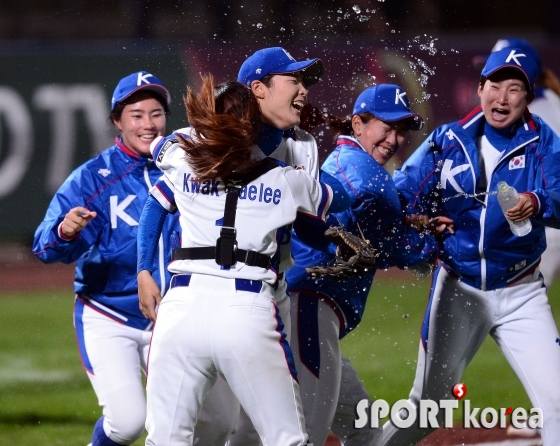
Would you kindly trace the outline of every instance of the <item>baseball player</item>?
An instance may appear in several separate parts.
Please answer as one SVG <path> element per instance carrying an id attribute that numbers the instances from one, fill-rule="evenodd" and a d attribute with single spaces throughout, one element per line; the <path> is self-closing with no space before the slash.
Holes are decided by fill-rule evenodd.
<path id="1" fill-rule="evenodd" d="M 92 446 L 129 445 L 143 434 L 146 415 L 144 389 L 141 378 L 141 370 L 145 368 L 153 323 L 139 311 L 136 275 L 136 237 L 140 216 L 150 188 L 161 175 L 150 155 L 150 144 L 158 137 L 164 134 L 171 96 L 164 84 L 152 74 L 142 71 L 128 75 L 120 80 L 112 97 L 110 118 L 118 132 L 114 145 L 73 171 L 52 199 L 44 219 L 35 233 L 33 251 L 38 258 L 47 263 L 53 262 L 76 263 L 74 287 L 75 294 L 74 323 L 82 363 L 103 409 L 103 415 L 95 424 L 92 440 Z M 169 275 L 165 268 L 171 257 L 170 237 L 181 229 L 175 216 L 165 220 L 161 237 L 156 240 L 158 252 L 151 265 L 153 276 L 163 291 L 167 289 Z"/>
<path id="2" fill-rule="evenodd" d="M 96 424 L 92 440 L 92 445 L 131 444 L 143 433 L 145 420 L 145 399 L 140 370 L 145 368 L 153 323 L 138 311 L 138 297 L 134 262 L 130 258 L 130 249 L 136 250 L 136 233 L 138 221 L 150 188 L 161 174 L 150 157 L 149 144 L 164 132 L 171 95 L 159 79 L 147 72 L 138 72 L 121 79 L 113 94 L 110 117 L 120 135 L 116 138 L 115 145 L 76 170 L 53 198 L 44 221 L 37 230 L 33 250 L 40 259 L 46 262 L 76 262 L 76 290 L 75 325 L 82 362 L 103 409 L 103 415 Z M 238 403 L 225 383 L 220 381 L 208 395 L 195 435 L 200 446 L 218 444 L 221 432 L 230 432 L 238 422 L 235 411 L 215 411 L 216 407 L 234 407 Z M 159 254 L 154 261 L 158 267 L 153 277 L 165 293 L 169 277 L 166 267 L 170 259 L 172 234 L 180 232 L 178 218 L 171 217 L 166 222 L 159 244 Z"/>
<path id="3" fill-rule="evenodd" d="M 508 37 L 498 40 L 492 49 L 492 52 L 506 48 L 516 47 L 521 49 L 537 63 L 537 71 L 535 83 L 534 99 L 528 106 L 531 113 L 537 115 L 554 130 L 555 134 L 560 135 L 560 81 L 550 69 L 542 65 L 541 58 L 533 46 L 525 39 Z M 560 231 L 553 228 L 545 228 L 547 247 L 541 258 L 539 269 L 543 275 L 545 284 L 549 289 L 554 281 L 560 277 Z M 476 62 L 482 67 L 487 57 L 478 57 Z"/>
<path id="4" fill-rule="evenodd" d="M 420 399 L 442 400 L 452 398 L 452 387 L 459 382 L 465 369 L 488 334 L 493 337 L 523 385 L 533 405 L 543 411 L 542 441 L 545 446 L 560 445 L 560 400 L 554 390 L 560 365 L 559 336 L 539 270 L 540 257 L 546 246 L 544 225 L 557 225 L 560 217 L 560 139 L 540 118 L 528 112 L 527 105 L 533 100 L 537 65 L 523 49 L 512 47 L 491 53 L 482 71 L 478 89 L 481 105 L 461 120 L 437 128 L 393 177 L 399 191 L 414 212 L 440 213 L 454 220 L 455 234 L 446 234 L 443 240 L 439 266 L 434 273 L 428 306 L 422 329 L 415 381 L 409 399 L 416 406 Z M 531 218 L 533 231 L 523 237 L 514 236 L 495 196 L 498 181 L 505 181 L 521 193 L 518 204 L 505 213 L 513 222 Z M 389 422 L 383 427 L 384 445 L 415 445 L 431 431 L 415 424 L 406 429 L 399 429 Z"/>
<path id="5" fill-rule="evenodd" d="M 263 125 L 260 130 L 255 150 L 260 151 L 261 156 L 268 156 L 295 168 L 306 171 L 314 178 L 319 178 L 319 170 L 317 144 L 313 136 L 298 127 L 303 106 L 307 103 L 308 89 L 321 78 L 323 71 L 323 62 L 317 58 L 297 62 L 283 47 L 272 47 L 258 50 L 246 59 L 239 70 L 238 81 L 253 90 L 261 108 Z M 196 434 L 199 441 L 214 445 L 223 444 L 232 431 L 223 423 L 218 427 L 213 417 L 221 419 L 237 411 L 236 406 L 232 402 L 231 391 L 218 376 L 217 384 L 212 389 L 203 406 L 201 414 L 209 429 L 200 430 L 200 417 L 196 429 Z M 285 334 L 290 337 L 290 301 L 286 291 L 284 271 L 293 264 L 290 248 L 291 236 L 291 224 L 278 232 L 281 256 L 279 268 L 279 281 L 276 291 L 278 308 L 285 326 Z M 229 446 L 241 445 L 246 446 L 261 444 L 258 435 L 242 410 L 237 431 L 230 439 Z M 161 297 L 157 288 L 152 284 L 141 300 L 144 313 L 154 321 L 156 317 L 155 308 Z M 220 404 L 208 404 L 209 397 L 215 397 Z M 179 129 L 178 133 L 189 133 L 190 129 Z M 324 176 L 322 180 L 328 182 L 329 178 Z"/>
<path id="6" fill-rule="evenodd" d="M 424 121 L 411 111 L 405 91 L 397 85 L 381 84 L 366 89 L 356 99 L 351 120 L 341 121 L 330 120 L 329 125 L 338 135 L 337 146 L 322 166 L 323 170 L 338 179 L 351 197 L 351 207 L 340 213 L 332 213 L 329 223 L 365 237 L 379 253 L 375 266 L 356 278 L 342 280 L 332 277 L 317 279 L 308 276 L 305 271 L 306 267 L 332 264 L 336 257 L 328 245 L 322 250 L 312 248 L 302 242 L 300 228 L 296 226 L 293 249 L 296 265 L 286 273 L 292 304 L 292 333 L 291 342 L 299 378 L 304 412 L 310 439 L 315 444 L 324 444 L 331 428 L 346 445 L 380 445 L 381 429 L 354 429 L 355 405 L 361 399 L 370 399 L 367 393 L 348 360 L 342 360 L 339 340 L 356 327 L 361 319 L 367 298 L 377 267 L 406 266 L 433 262 L 437 256 L 436 240 L 428 234 L 421 234 L 410 226 L 403 224 L 401 205 L 391 176 L 383 167 L 400 148 L 410 130 L 420 130 Z M 344 376 L 356 375 L 349 385 Z"/>
<path id="7" fill-rule="evenodd" d="M 226 380 L 254 424 L 265 445 L 304 445 L 307 440 L 291 352 L 275 302 L 280 258 L 277 230 L 293 221 L 298 211 L 323 219 L 330 205 L 343 208 L 348 199 L 341 187 L 335 195 L 330 186 L 320 183 L 304 172 L 291 168 L 279 168 L 277 163 L 263 156 L 255 149 L 260 111 L 258 103 L 252 92 L 240 83 L 232 82 L 214 88 L 212 78 L 205 78 L 198 99 L 189 89 L 186 102 L 189 121 L 193 126 L 190 137 L 172 136 L 152 146 L 154 159 L 164 174 L 164 180 L 152 191 L 154 199 L 148 201 L 140 224 L 138 274 L 139 285 L 150 275 L 155 246 L 153 234 L 159 232 L 164 212 L 179 210 L 182 230 L 182 248 L 175 251 L 169 270 L 174 273 L 170 289 L 161 302 L 150 351 L 148 382 L 147 444 L 192 444 L 193 431 L 202 401 L 219 374 Z"/>

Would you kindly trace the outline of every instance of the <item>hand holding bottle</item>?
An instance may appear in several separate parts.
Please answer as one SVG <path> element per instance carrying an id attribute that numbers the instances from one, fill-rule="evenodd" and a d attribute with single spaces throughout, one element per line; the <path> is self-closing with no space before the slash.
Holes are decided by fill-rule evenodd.
<path id="1" fill-rule="evenodd" d="M 514 235 L 519 236 L 527 235 L 532 230 L 532 225 L 529 217 L 534 215 L 534 206 L 533 201 L 528 194 L 518 194 L 514 187 L 508 185 L 505 181 L 498 182 L 498 193 L 497 195 L 498 201 Z"/>

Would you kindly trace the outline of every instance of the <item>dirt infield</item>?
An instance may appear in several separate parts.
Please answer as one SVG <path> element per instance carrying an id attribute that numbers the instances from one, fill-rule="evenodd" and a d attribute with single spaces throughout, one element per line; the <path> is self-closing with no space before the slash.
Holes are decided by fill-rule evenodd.
<path id="1" fill-rule="evenodd" d="M 66 289 L 72 292 L 73 280 L 74 266 L 60 263 L 50 264 L 44 264 L 33 255 L 30 248 L 13 245 L 0 245 L 0 292 L 11 292 L 41 290 Z"/>
<path id="2" fill-rule="evenodd" d="M 491 429 L 465 429 L 457 427 L 450 429 L 440 428 L 420 442 L 417 446 L 464 446 L 468 445 L 473 446 L 542 446 L 542 442 L 539 436 L 529 438 L 521 435 L 508 435 L 506 429 L 495 428 Z M 325 446 L 340 446 L 341 442 L 332 435 L 329 437 Z"/>

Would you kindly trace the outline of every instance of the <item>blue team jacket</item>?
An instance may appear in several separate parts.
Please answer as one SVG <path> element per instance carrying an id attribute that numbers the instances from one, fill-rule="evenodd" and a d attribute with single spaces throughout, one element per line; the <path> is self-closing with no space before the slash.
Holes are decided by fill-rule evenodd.
<path id="1" fill-rule="evenodd" d="M 321 169 L 339 180 L 350 197 L 351 205 L 346 211 L 332 214 L 329 223 L 337 224 L 342 223 L 346 229 L 358 235 L 360 227 L 365 236 L 378 251 L 377 268 L 384 268 L 398 266 L 402 268 L 434 260 L 437 256 L 437 244 L 433 238 L 417 232 L 411 228 L 402 224 L 403 216 L 400 200 L 395 186 L 390 174 L 369 155 L 353 137 L 341 136 L 337 142 L 337 146 L 324 163 Z M 328 299 L 334 307 L 342 321 L 341 338 L 357 326 L 362 317 L 366 301 L 376 269 L 372 269 L 360 278 L 341 281 L 333 278 L 312 279 L 305 273 L 305 267 L 333 262 L 335 257 L 331 249 L 321 250 L 305 245 L 295 233 L 292 243 L 292 251 L 297 264 L 287 272 L 288 290 L 311 290 L 319 292 Z"/>
<path id="2" fill-rule="evenodd" d="M 456 233 L 445 237 L 443 244 L 443 252 L 440 257 L 444 267 L 469 285 L 484 290 L 497 289 L 514 283 L 534 271 L 546 246 L 544 224 L 558 227 L 560 212 L 560 140 L 542 120 L 527 111 L 515 126 L 516 131 L 509 149 L 505 150 L 486 185 L 480 184 L 481 170 L 476 140 L 483 134 L 485 119 L 480 106 L 461 120 L 438 127 L 393 176 L 400 194 L 409 202 L 410 212 L 425 213 L 432 216 L 445 215 L 454 220 Z M 518 237 L 513 235 L 498 203 L 496 195 L 486 195 L 497 191 L 497 183 L 503 180 L 520 192 L 531 192 L 539 210 L 532 219 L 533 231 L 526 236 Z"/>
<path id="3" fill-rule="evenodd" d="M 127 149 L 118 138 L 115 144 L 73 171 L 52 199 L 43 221 L 36 230 L 33 247 L 34 254 L 45 263 L 58 262 L 69 263 L 76 262 L 74 292 L 83 298 L 86 304 L 117 321 L 135 328 L 146 329 L 151 327 L 151 321 L 143 316 L 138 306 L 137 279 L 137 235 L 138 223 L 151 186 L 162 174 L 151 158 L 141 157 Z M 165 266 L 170 262 L 172 233 L 181 233 L 177 216 L 171 215 L 166 220 L 159 251 L 154 261 L 153 276 L 164 294 L 170 277 Z M 72 240 L 65 240 L 59 236 L 59 226 L 67 212 L 77 206 L 82 206 L 91 211 L 97 211 L 97 216 Z"/>

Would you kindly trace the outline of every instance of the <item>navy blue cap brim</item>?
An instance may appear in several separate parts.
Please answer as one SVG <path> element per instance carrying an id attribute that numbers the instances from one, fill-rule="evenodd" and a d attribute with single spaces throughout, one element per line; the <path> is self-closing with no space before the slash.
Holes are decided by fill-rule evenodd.
<path id="1" fill-rule="evenodd" d="M 424 124 L 424 121 L 420 115 L 414 113 L 394 112 L 383 112 L 374 114 L 375 117 L 385 122 L 391 122 L 389 123 L 400 121 L 406 119 L 410 119 L 410 123 L 409 126 L 410 130 L 416 131 L 422 129 Z"/>
<path id="2" fill-rule="evenodd" d="M 269 73 L 274 75 L 294 73 L 300 73 L 305 86 L 311 86 L 320 80 L 324 71 L 324 63 L 319 59 L 312 59 L 310 60 L 296 62 L 283 66 L 281 70 L 274 70 Z"/>

